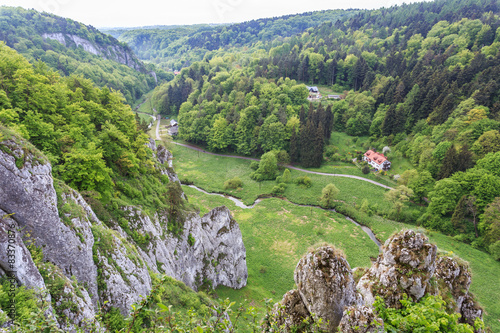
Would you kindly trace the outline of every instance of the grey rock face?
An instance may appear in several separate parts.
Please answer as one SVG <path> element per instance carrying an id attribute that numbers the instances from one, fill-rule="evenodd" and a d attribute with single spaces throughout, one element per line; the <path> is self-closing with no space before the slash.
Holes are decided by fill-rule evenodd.
<path id="1" fill-rule="evenodd" d="M 417 233 L 411 230 L 407 230 L 397 234 L 386 241 L 383 251 L 366 274 L 362 276 L 357 285 L 358 291 L 363 295 L 365 304 L 370 307 L 375 300 L 375 295 L 378 295 L 385 299 L 387 306 L 397 308 L 401 306 L 400 301 L 404 292 L 414 300 L 418 300 L 424 296 L 426 292 L 430 292 L 430 280 L 434 273 L 437 248 L 435 245 L 428 243 L 428 239 L 423 234 Z"/>
<path id="2" fill-rule="evenodd" d="M 104 48 L 88 40 L 75 35 L 59 33 L 44 33 L 41 38 L 55 40 L 68 47 L 74 45 L 77 47 L 81 46 L 85 51 L 95 55 L 100 56 L 106 59 L 112 60 L 127 66 L 141 72 L 146 72 L 145 68 L 135 56 L 132 52 L 119 45 L 111 45 L 107 48 Z"/>
<path id="3" fill-rule="evenodd" d="M 57 198 L 53 183 L 50 163 L 43 164 L 29 152 L 25 156 L 25 151 L 14 140 L 1 143 L 7 146 L 12 151 L 12 155 L 0 151 L 0 209 L 10 214 L 15 213 L 12 216 L 24 233 L 30 233 L 38 247 L 43 247 L 44 260 L 52 262 L 62 269 L 67 277 L 75 276 L 80 283 L 87 283 L 90 293 L 97 296 L 97 271 L 93 263 L 92 254 L 93 238 L 90 231 L 90 223 L 88 219 L 72 219 L 73 226 L 67 225 L 60 219 L 57 206 Z M 16 160 L 14 156 L 25 159 L 21 170 L 16 165 Z"/>
<path id="4" fill-rule="evenodd" d="M 56 312 L 60 304 L 73 304 L 71 308 L 64 309 L 62 313 L 67 320 L 59 323 L 64 330 L 71 331 L 84 326 L 95 317 L 97 301 L 119 308 L 123 315 L 128 315 L 132 305 L 148 295 L 152 288 L 150 271 L 165 273 L 182 281 L 195 290 L 206 281 L 213 287 L 220 285 L 241 289 L 247 282 L 246 252 L 239 227 L 227 208 L 219 207 L 202 217 L 192 213 L 187 217 L 181 234 L 173 235 L 168 232 L 168 218 L 159 212 L 150 217 L 133 207 L 125 208 L 131 229 L 143 235 L 147 235 L 150 241 L 140 246 L 116 224 L 115 231 L 102 224 L 79 193 L 52 177 L 50 163 L 28 151 L 37 151 L 24 141 L 2 141 L 8 152 L 0 151 L 0 217 L 11 214 L 0 222 L 0 272 L 9 271 L 8 250 L 9 241 L 8 228 L 10 222 L 19 232 L 15 237 L 17 281 L 26 286 L 45 290 L 48 282 L 44 281 L 21 238 L 29 234 L 35 245 L 43 248 L 44 261 L 52 264 L 52 277 L 57 277 L 63 289 L 57 292 L 54 301 Z M 164 162 L 171 161 L 171 155 L 167 150 L 159 149 L 159 158 Z M 170 177 L 177 177 L 171 168 L 167 168 Z"/>
<path id="5" fill-rule="evenodd" d="M 330 332 L 335 331 L 339 324 L 345 307 L 353 305 L 360 304 L 362 301 L 356 291 L 355 284 L 350 266 L 344 256 L 332 247 L 324 246 L 308 254 L 300 260 L 295 270 L 294 279 L 303 302 L 310 313 L 322 318 L 326 329 Z"/>
<path id="6" fill-rule="evenodd" d="M 105 301 L 109 301 L 108 305 L 119 308 L 123 315 L 128 315 L 131 310 L 131 305 L 149 294 L 152 287 L 151 283 L 151 279 L 146 265 L 142 259 L 135 246 L 129 243 L 116 232 L 102 226 L 96 226 L 92 229 L 95 235 L 96 246 L 95 250 L 97 259 L 96 264 L 99 268 L 101 272 L 99 278 L 104 284 L 99 291 L 99 295 L 102 305 Z"/>
<path id="7" fill-rule="evenodd" d="M 19 283 L 33 289 L 45 291 L 46 287 L 43 279 L 32 259 L 31 255 L 20 236 L 20 232 L 16 222 L 7 216 L 4 211 L 0 210 L 0 267 L 4 273 L 13 272 L 16 279 Z"/>
<path id="8" fill-rule="evenodd" d="M 438 257 L 436 264 L 435 277 L 437 278 L 439 285 L 439 291 L 441 295 L 450 292 L 456 304 L 449 304 L 453 306 L 453 310 L 459 312 L 465 299 L 468 294 L 471 281 L 471 273 L 469 268 L 465 263 L 457 261 L 458 260 L 448 257 Z"/>
<path id="9" fill-rule="evenodd" d="M 49 277 L 49 282 L 60 288 L 53 293 L 54 297 L 53 302 L 55 306 L 55 310 L 58 314 L 60 328 L 66 332 L 76 332 L 82 329 L 86 332 L 92 332 L 99 331 L 100 327 L 99 323 L 94 323 L 96 313 L 90 297 L 86 289 L 78 285 L 76 281 L 71 281 L 61 272 L 59 268 L 49 263 L 44 263 L 43 266 Z M 93 323 L 95 328 L 91 328 Z"/>
<path id="10" fill-rule="evenodd" d="M 343 333 L 381 333 L 385 332 L 383 323 L 382 319 L 376 316 L 371 308 L 364 306 L 350 306 L 344 311 L 342 319 L 339 326 L 339 331 Z"/>
<path id="11" fill-rule="evenodd" d="M 470 294 L 469 289 L 472 278 L 470 269 L 467 263 L 455 258 L 440 256 L 436 261 L 436 267 L 435 276 L 438 282 L 439 294 L 446 298 L 451 294 L 453 301 L 447 301 L 452 310 L 461 314 L 460 322 L 469 324 L 474 328 L 474 321 L 478 318 L 482 319 L 483 310 L 481 308 L 474 300 Z M 477 332 L 482 332 L 482 330 L 478 330 Z"/>
<path id="12" fill-rule="evenodd" d="M 175 236 L 167 232 L 168 221 L 166 217 L 157 214 L 153 219 L 143 214 L 136 208 L 128 207 L 130 226 L 144 235 L 146 233 L 150 236 L 150 241 L 146 249 L 139 249 L 151 270 L 158 272 L 162 272 L 183 282 L 196 291 L 204 281 L 211 281 L 213 288 L 222 285 L 237 289 L 241 288 L 246 285 L 247 278 L 246 251 L 238 224 L 231 216 L 230 211 L 225 207 L 216 208 L 201 218 L 194 214 L 189 215 L 184 223 L 182 234 Z"/>
<path id="13" fill-rule="evenodd" d="M 480 306 L 476 303 L 469 293 L 464 299 L 461 306 L 460 311 L 461 315 L 460 322 L 469 324 L 474 328 L 474 323 L 477 317 L 478 318 L 482 319 L 483 311 Z M 477 333 L 483 333 L 483 330 L 479 329 L 474 331 Z"/>
<path id="14" fill-rule="evenodd" d="M 305 305 L 302 300 L 299 291 L 295 289 L 285 293 L 281 301 L 274 306 L 269 320 L 274 323 L 275 330 L 271 327 L 270 323 L 266 323 L 263 327 L 263 331 L 269 332 L 278 331 L 282 329 L 286 332 L 291 332 L 293 328 L 297 329 L 303 325 L 304 320 L 309 319 L 309 322 L 312 322 L 310 315 Z"/>

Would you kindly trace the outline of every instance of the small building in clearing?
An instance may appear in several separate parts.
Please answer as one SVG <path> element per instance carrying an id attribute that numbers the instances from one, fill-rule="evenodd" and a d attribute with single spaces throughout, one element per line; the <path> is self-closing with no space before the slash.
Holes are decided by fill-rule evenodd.
<path id="1" fill-rule="evenodd" d="M 175 126 L 179 126 L 178 125 L 177 121 L 176 121 L 172 119 L 171 121 L 170 119 L 170 125 L 171 127 Z"/>
<path id="2" fill-rule="evenodd" d="M 363 156 L 363 160 L 373 167 L 378 170 L 382 170 L 387 171 L 391 166 L 391 162 L 387 160 L 387 157 L 380 153 L 378 153 L 372 150 L 368 150 Z"/>

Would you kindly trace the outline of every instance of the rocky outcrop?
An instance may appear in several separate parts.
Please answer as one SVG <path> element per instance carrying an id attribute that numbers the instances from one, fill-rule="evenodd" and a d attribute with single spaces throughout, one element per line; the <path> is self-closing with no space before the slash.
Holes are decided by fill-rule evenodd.
<path id="1" fill-rule="evenodd" d="M 79 218 L 79 217 L 64 219 L 60 218 L 58 208 L 58 202 L 51 171 L 51 165 L 37 154 L 34 148 L 25 142 L 16 142 L 14 139 L 2 142 L 4 149 L 0 154 L 0 203 L 0 208 L 11 216 L 17 223 L 23 235 L 29 232 L 37 247 L 43 247 L 44 260 L 57 264 L 68 278 L 74 275 L 80 283 L 87 285 L 90 293 L 96 297 L 97 293 L 97 270 L 94 264 L 92 255 L 93 239 L 88 218 Z M 98 298 L 93 298 L 95 305 Z M 6 148 L 10 152 L 5 154 Z"/>
<path id="2" fill-rule="evenodd" d="M 20 285 L 24 285 L 30 288 L 39 290 L 43 292 L 46 288 L 44 281 L 35 264 L 32 259 L 31 254 L 25 245 L 20 235 L 20 231 L 16 222 L 5 213 L 4 211 L 0 210 L 0 269 L 1 267 L 0 275 L 7 275 L 15 278 Z"/>
<path id="3" fill-rule="evenodd" d="M 461 322 L 473 325 L 476 319 L 482 317 L 482 311 L 469 292 L 471 274 L 467 264 L 458 259 L 446 257 L 436 257 L 437 247 L 429 242 L 425 235 L 409 230 L 405 230 L 387 239 L 382 252 L 369 269 L 355 269 L 356 274 L 353 279 L 353 272 L 343 255 L 330 246 L 324 246 L 308 253 L 298 262 L 294 276 L 297 289 L 287 292 L 280 303 L 275 304 L 273 310 L 267 315 L 262 327 L 265 332 L 307 332 L 311 327 L 302 326 L 306 321 L 310 323 L 322 318 L 323 330 L 331 332 L 363 332 L 385 332 L 383 322 L 373 311 L 372 307 L 376 296 L 382 296 L 388 308 L 401 308 L 401 300 L 408 296 L 414 301 L 418 301 L 425 295 L 441 295 L 450 306 L 449 310 L 462 314 Z M 359 278 L 357 285 L 355 281 Z"/>
<path id="4" fill-rule="evenodd" d="M 439 287 L 438 291 L 444 299 L 447 299 L 448 306 L 451 306 L 450 310 L 457 311 L 459 312 L 468 293 L 471 282 L 471 273 L 467 264 L 454 258 L 443 256 L 439 256 L 436 261 L 436 266 L 435 275 L 438 281 Z M 452 299 L 448 299 L 447 294 L 451 294 Z"/>
<path id="5" fill-rule="evenodd" d="M 165 216 L 157 215 L 152 219 L 136 208 L 127 207 L 128 219 L 132 228 L 150 239 L 148 244 L 139 249 L 148 265 L 153 271 L 162 272 L 183 282 L 196 291 L 203 284 L 208 282 L 213 288 L 220 285 L 238 289 L 246 285 L 247 277 L 246 252 L 239 226 L 232 217 L 230 211 L 225 207 L 218 207 L 202 217 L 191 213 L 185 220 L 181 235 L 173 235 L 168 232 L 168 221 Z"/>
<path id="6" fill-rule="evenodd" d="M 135 246 L 122 237 L 117 232 L 102 226 L 94 226 L 92 230 L 95 237 L 96 245 L 94 249 L 96 265 L 99 271 L 99 295 L 102 305 L 105 301 L 109 302 L 108 306 L 112 306 L 118 308 L 124 315 L 128 315 L 131 310 L 131 305 L 140 300 L 143 296 L 147 296 L 152 287 L 151 280 L 147 267 L 141 256 L 138 252 Z"/>
<path id="7" fill-rule="evenodd" d="M 362 303 L 362 300 L 356 292 L 356 287 L 350 266 L 342 253 L 330 246 L 324 246 L 308 254 L 300 260 L 295 270 L 294 278 L 301 298 L 309 313 L 316 315 L 318 318 L 322 318 L 328 331 L 333 332 L 339 324 L 345 307 Z"/>
<path id="8" fill-rule="evenodd" d="M 85 51 L 95 55 L 100 56 L 106 59 L 112 60 L 132 68 L 137 71 L 145 73 L 146 71 L 144 66 L 130 50 L 118 44 L 112 44 L 105 47 L 102 46 L 80 37 L 76 35 L 61 33 L 44 33 L 41 38 L 55 40 L 67 47 L 82 47 Z"/>
<path id="9" fill-rule="evenodd" d="M 483 311 L 470 294 L 469 289 L 472 279 L 472 275 L 469 267 L 467 263 L 458 258 L 454 258 L 446 256 L 439 256 L 436 262 L 435 276 L 438 283 L 438 288 L 437 292 L 445 299 L 450 310 L 461 314 L 460 322 L 474 326 L 475 318 L 482 318 Z"/>
<path id="10" fill-rule="evenodd" d="M 23 285 L 49 292 L 53 296 L 50 311 L 55 310 L 61 328 L 69 333 L 81 328 L 87 331 L 100 331 L 99 323 L 95 323 L 96 307 L 98 303 L 117 308 L 126 316 L 131 310 L 131 305 L 149 294 L 152 288 L 150 272 L 165 273 L 182 281 L 195 290 L 205 284 L 208 288 L 222 285 L 239 289 L 247 284 L 246 252 L 239 227 L 227 208 L 219 207 L 202 217 L 188 212 L 183 226 L 176 236 L 169 231 L 169 222 L 166 214 L 160 211 L 149 217 L 136 207 L 122 207 L 125 219 L 120 221 L 106 220 L 106 225 L 101 222 L 92 209 L 78 192 L 52 177 L 50 164 L 36 149 L 22 139 L 13 137 L 0 143 L 0 274 L 7 274 L 12 268 L 9 261 L 9 245 L 14 248 L 16 259 L 14 267 L 17 281 Z M 153 142 L 149 146 L 158 156 L 159 168 L 166 171 L 170 179 L 177 178 L 173 169 L 164 166 L 172 156 L 166 149 L 157 149 Z M 43 258 L 38 257 L 35 263 L 25 244 L 27 240 L 37 248 L 42 249 Z M 119 225 L 127 225 L 126 232 Z"/>
<path id="11" fill-rule="evenodd" d="M 272 312 L 262 327 L 263 331 L 268 332 L 283 330 L 287 332 L 294 330 L 299 331 L 301 327 L 305 326 L 305 321 L 312 322 L 312 319 L 297 289 L 286 292 L 281 301 L 274 306 Z"/>
<path id="12" fill-rule="evenodd" d="M 411 230 L 406 230 L 388 239 L 385 244 L 383 251 L 369 270 L 361 278 L 357 285 L 357 289 L 363 296 L 365 305 L 371 306 L 375 300 L 375 296 L 381 296 L 385 301 L 387 306 L 399 308 L 401 305 L 400 300 L 405 293 L 417 302 L 422 297 L 431 290 L 430 280 L 434 273 L 437 248 L 435 245 L 429 243 L 427 237 L 420 233 L 416 233 Z"/>
<path id="13" fill-rule="evenodd" d="M 461 306 L 460 311 L 461 316 L 460 320 L 462 323 L 466 323 L 474 327 L 474 323 L 477 318 L 482 319 L 483 311 L 481 307 L 474 300 L 469 293 L 464 299 Z M 480 333 L 485 332 L 481 329 L 475 331 L 476 333 Z"/>
<path id="14" fill-rule="evenodd" d="M 383 323 L 382 319 L 376 316 L 371 308 L 364 306 L 350 306 L 344 311 L 342 319 L 339 325 L 339 331 L 343 333 L 381 333 L 385 332 Z"/>
<path id="15" fill-rule="evenodd" d="M 86 332 L 100 332 L 100 324 L 95 321 L 96 312 L 91 299 L 86 289 L 80 285 L 76 280 L 71 280 L 66 277 L 57 266 L 50 263 L 44 263 L 39 265 L 43 270 L 46 277 L 48 288 L 52 296 L 52 302 L 60 328 L 65 332 L 81 332 L 81 328 Z"/>

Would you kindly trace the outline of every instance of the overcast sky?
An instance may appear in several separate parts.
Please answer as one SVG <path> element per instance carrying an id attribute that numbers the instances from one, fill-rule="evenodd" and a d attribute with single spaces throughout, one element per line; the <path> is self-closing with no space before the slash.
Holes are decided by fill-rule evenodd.
<path id="1" fill-rule="evenodd" d="M 168 25 L 206 23 L 222 23 L 241 22 L 259 18 L 278 16 L 327 9 L 344 9 L 353 8 L 370 9 L 390 6 L 403 3 L 416 2 L 415 0 L 348 0 L 344 1 L 328 0 L 223 0 L 141 0 L 137 1 L 121 0 L 0 0 L 0 5 L 19 6 L 49 12 L 97 27 L 132 27 L 154 25 Z"/>

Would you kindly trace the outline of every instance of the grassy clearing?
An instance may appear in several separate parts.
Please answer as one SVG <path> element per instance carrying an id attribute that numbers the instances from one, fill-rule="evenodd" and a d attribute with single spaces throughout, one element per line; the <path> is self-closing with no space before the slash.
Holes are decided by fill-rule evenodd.
<path id="1" fill-rule="evenodd" d="M 359 228 L 344 219 L 341 215 L 327 212 L 314 208 L 300 207 L 276 198 L 263 200 L 252 209 L 237 208 L 229 199 L 217 196 L 203 194 L 191 188 L 183 187 L 191 203 L 198 207 L 203 215 L 216 206 L 226 205 L 232 212 L 240 226 L 247 251 L 247 263 L 249 271 L 248 285 L 241 290 L 219 287 L 216 292 L 219 297 L 249 304 L 263 306 L 263 299 L 272 298 L 277 302 L 285 292 L 293 287 L 293 271 L 297 262 L 309 247 L 325 242 L 331 243 L 345 252 L 351 267 L 370 265 L 369 258 L 377 256 L 378 249 Z M 441 251 L 456 255 L 469 262 L 473 275 L 471 289 L 486 312 L 485 322 L 495 332 L 500 332 L 500 279 L 500 262 L 495 261 L 487 254 L 437 232 L 424 231 L 428 236 L 431 242 L 436 244 Z M 377 237 L 384 242 L 394 233 L 406 228 L 416 229 L 415 226 L 396 222 L 374 216 L 371 220 L 370 227 Z"/>
<path id="2" fill-rule="evenodd" d="M 241 229 L 247 253 L 247 263 L 249 275 L 247 286 L 239 291 L 228 288 L 217 288 L 216 293 L 221 298 L 229 298 L 233 301 L 256 305 L 262 307 L 266 298 L 281 299 L 284 293 L 294 287 L 293 273 L 298 261 L 309 249 L 323 243 L 329 243 L 344 251 L 352 268 L 360 266 L 366 267 L 370 266 L 370 257 L 376 257 L 378 253 L 378 248 L 361 229 L 345 219 L 342 215 L 315 208 L 300 207 L 276 198 L 267 199 L 259 203 L 252 209 L 245 209 L 237 207 L 228 199 L 222 197 L 204 194 L 194 189 L 184 186 L 183 188 L 192 204 L 200 208 L 202 214 L 217 206 L 226 205 L 232 212 Z"/>
<path id="3" fill-rule="evenodd" d="M 198 206 L 203 214 L 216 206 L 225 205 L 229 207 L 240 225 L 247 250 L 247 262 L 249 269 L 249 285 L 238 292 L 228 288 L 217 288 L 217 294 L 223 298 L 229 298 L 237 302 L 247 299 L 252 304 L 261 306 L 264 298 L 280 299 L 283 293 L 293 287 L 293 270 L 300 256 L 304 254 L 308 247 L 323 241 L 335 244 L 344 250 L 352 267 L 359 266 L 368 266 L 369 262 L 363 263 L 364 258 L 377 255 L 376 246 L 368 240 L 366 235 L 349 228 L 349 223 L 344 227 L 342 217 L 330 216 L 338 223 L 349 233 L 336 233 L 337 227 L 329 231 L 327 222 L 328 218 L 323 210 L 298 207 L 288 202 L 276 198 L 265 200 L 252 209 L 242 209 L 235 206 L 230 200 L 217 196 L 205 195 L 193 189 L 185 188 L 191 202 Z M 175 157 L 174 166 L 181 179 L 192 181 L 198 186 L 210 192 L 222 192 L 240 198 L 248 205 L 252 204 L 259 195 L 271 192 L 277 182 L 269 181 L 258 183 L 250 179 L 250 161 L 199 153 L 187 148 L 173 145 L 172 149 Z M 473 274 L 472 291 L 486 311 L 485 322 L 495 332 L 500 332 L 500 262 L 496 262 L 487 254 L 438 233 L 428 232 L 430 239 L 443 251 L 452 252 L 470 263 Z M 292 202 L 304 204 L 317 204 L 322 188 L 329 183 L 334 183 L 340 190 L 339 199 L 357 207 L 366 198 L 371 205 L 377 205 L 381 210 L 390 209 L 390 204 L 383 200 L 384 189 L 360 180 L 307 174 L 312 180 L 313 186 L 308 189 L 300 188 L 293 184 L 289 184 L 284 196 Z M 384 241 L 394 233 L 405 228 L 415 228 L 415 226 L 391 221 L 374 215 L 366 223 L 380 240 Z M 224 181 L 236 176 L 243 180 L 243 188 L 236 190 L 223 190 Z M 366 237 L 361 244 L 351 243 L 352 238 Z M 291 170 L 293 179 L 306 173 Z M 374 249 L 372 255 L 369 248 L 373 244 Z M 412 210 L 419 206 L 411 205 Z M 297 220 L 305 224 L 300 225 Z"/>
<path id="4" fill-rule="evenodd" d="M 273 187 L 277 185 L 275 181 L 256 182 L 249 177 L 252 171 L 250 165 L 251 161 L 210 155 L 197 152 L 188 148 L 174 145 L 172 149 L 174 156 L 174 167 L 181 180 L 192 182 L 209 192 L 227 193 L 239 198 L 246 204 L 250 205 L 261 195 L 271 193 Z M 385 189 L 375 185 L 355 179 L 308 174 L 301 171 L 291 170 L 292 178 L 306 175 L 312 179 L 312 188 L 301 188 L 294 184 L 290 184 L 283 195 L 293 202 L 303 204 L 312 204 L 317 205 L 322 190 L 327 184 L 332 183 L 336 185 L 340 191 L 338 199 L 351 204 L 361 205 L 363 199 L 367 199 L 372 205 L 376 205 L 383 210 L 390 210 L 390 204 L 383 199 Z M 225 181 L 236 176 L 243 180 L 243 187 L 236 190 L 224 190 L 223 186 Z"/>

